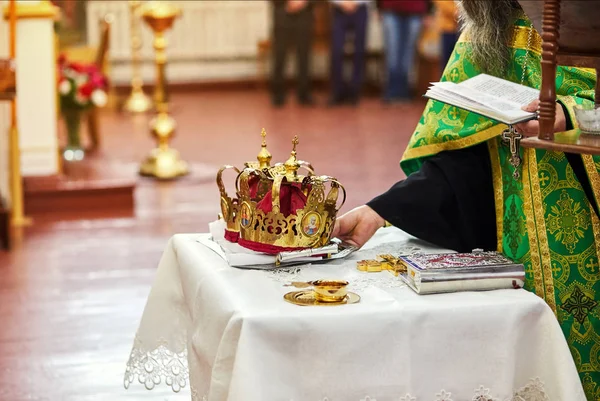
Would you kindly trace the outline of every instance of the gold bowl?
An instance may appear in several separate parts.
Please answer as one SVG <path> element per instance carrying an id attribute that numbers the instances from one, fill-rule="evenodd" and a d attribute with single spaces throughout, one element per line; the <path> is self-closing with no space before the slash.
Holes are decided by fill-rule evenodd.
<path id="1" fill-rule="evenodd" d="M 312 282 L 313 287 L 314 291 L 314 295 L 317 302 L 333 303 L 346 301 L 345 300 L 348 294 L 347 290 L 348 282 L 341 280 L 317 280 Z"/>

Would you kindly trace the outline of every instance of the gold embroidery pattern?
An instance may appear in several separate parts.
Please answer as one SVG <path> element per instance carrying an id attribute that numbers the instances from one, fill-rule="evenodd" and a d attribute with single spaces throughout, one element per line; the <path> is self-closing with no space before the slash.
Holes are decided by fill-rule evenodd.
<path id="1" fill-rule="evenodd" d="M 582 381 L 584 389 L 586 394 L 590 394 L 595 398 L 591 398 L 596 400 L 600 399 L 600 389 L 596 383 L 595 383 L 593 378 L 591 377 L 589 373 L 586 373 Z"/>
<path id="2" fill-rule="evenodd" d="M 492 172 L 496 214 L 497 234 L 497 251 L 502 253 L 503 245 L 502 236 L 503 232 L 504 214 L 504 200 L 503 187 L 502 174 L 500 160 L 500 156 L 498 150 L 498 145 L 496 140 L 490 140 L 488 143 L 488 147 L 491 159 Z"/>
<path id="3" fill-rule="evenodd" d="M 592 283 L 596 281 L 600 280 L 600 269 L 599 262 L 594 244 L 579 255 L 577 259 L 577 267 L 580 274 L 587 281 Z"/>
<path id="4" fill-rule="evenodd" d="M 556 240 L 561 242 L 568 250 L 573 255 L 577 244 L 585 235 L 585 231 L 590 227 L 590 214 L 580 203 L 573 200 L 567 191 L 563 189 L 560 195 L 560 200 L 556 201 L 557 205 L 551 206 L 550 211 L 547 216 L 548 226 L 549 232 L 554 235 Z"/>
<path id="5" fill-rule="evenodd" d="M 539 180 L 543 198 L 545 198 L 555 190 L 560 184 L 558 177 L 558 174 L 555 167 L 550 163 L 541 161 L 538 166 Z"/>
<path id="6" fill-rule="evenodd" d="M 571 268 L 571 264 L 569 260 L 562 255 L 551 251 L 552 269 L 554 281 L 555 288 L 559 289 L 558 290 L 559 294 L 563 292 L 566 288 L 565 285 L 569 278 Z"/>

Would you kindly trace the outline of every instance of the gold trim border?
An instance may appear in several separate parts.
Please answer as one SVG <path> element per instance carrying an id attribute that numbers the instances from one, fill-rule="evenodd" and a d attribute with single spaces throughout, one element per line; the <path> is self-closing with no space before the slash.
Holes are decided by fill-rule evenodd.
<path id="1" fill-rule="evenodd" d="M 594 193 L 595 200 L 598 206 L 600 195 L 600 173 L 599 173 L 592 155 L 582 155 L 583 162 Z M 598 217 L 594 212 L 593 208 L 590 212 L 592 222 L 592 226 L 595 240 L 596 252 L 596 258 L 600 257 L 600 221 Z"/>
<path id="2" fill-rule="evenodd" d="M 490 140 L 488 143 L 488 149 L 490 154 L 492 170 L 494 194 L 495 200 L 496 219 L 497 231 L 497 252 L 503 252 L 503 234 L 504 212 L 504 203 L 503 184 L 502 173 L 497 140 Z"/>
<path id="3" fill-rule="evenodd" d="M 588 155 L 582 154 L 581 156 L 583 160 L 586 171 L 592 187 L 595 199 L 597 205 L 600 206 L 600 174 L 597 167 L 592 155 Z"/>
<path id="4" fill-rule="evenodd" d="M 542 54 L 542 38 L 536 30 L 530 27 L 518 26 L 514 26 L 513 35 L 509 47 L 516 49 L 528 50 L 539 56 Z M 471 41 L 469 37 L 466 33 L 462 33 L 458 39 L 458 43 L 467 43 Z M 528 47 L 529 37 L 531 30 L 532 32 L 531 41 L 531 45 Z"/>
<path id="5" fill-rule="evenodd" d="M 530 149 L 529 165 L 530 181 L 532 197 L 532 206 L 535 217 L 535 227 L 537 231 L 537 236 L 541 257 L 541 267 L 543 274 L 544 286 L 545 292 L 544 297 L 547 303 L 557 316 L 556 297 L 554 287 L 551 258 L 548 240 L 548 235 L 545 223 L 544 209 L 544 201 L 539 183 L 538 166 L 535 149 Z"/>
<path id="6" fill-rule="evenodd" d="M 499 135 L 506 129 L 506 125 L 502 124 L 499 124 L 476 133 L 456 140 L 426 145 L 408 149 L 405 152 L 403 156 L 402 161 L 433 155 L 443 151 L 459 149 L 477 144 L 488 140 Z"/>
<path id="7" fill-rule="evenodd" d="M 533 209 L 534 208 L 531 190 L 532 187 L 531 182 L 530 162 L 532 149 L 524 149 L 523 172 L 523 204 L 530 247 L 529 251 L 533 272 L 535 293 L 541 298 L 545 298 L 543 276 L 541 264 L 541 256 L 539 252 L 539 246 Z"/>

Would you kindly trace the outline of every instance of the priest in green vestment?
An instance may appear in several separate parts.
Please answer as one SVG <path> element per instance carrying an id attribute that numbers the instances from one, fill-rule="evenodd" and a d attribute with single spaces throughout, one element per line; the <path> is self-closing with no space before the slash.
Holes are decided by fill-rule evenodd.
<path id="1" fill-rule="evenodd" d="M 526 289 L 543 298 L 555 314 L 567 340 L 582 381 L 588 400 L 600 400 L 600 223 L 598 216 L 598 199 L 600 195 L 600 157 L 520 148 L 521 164 L 517 169 L 518 178 L 514 178 L 515 168 L 509 163 L 510 151 L 501 134 L 507 127 L 487 118 L 435 101 L 429 101 L 401 161 L 401 166 L 408 177 L 368 203 L 338 218 L 333 235 L 357 246 L 364 244 L 377 230 L 388 222 L 419 238 L 456 251 L 468 252 L 477 248 L 500 251 L 513 260 L 524 264 L 526 269 Z M 541 85 L 541 38 L 515 0 L 463 0 L 460 5 L 463 32 L 444 71 L 442 80 L 458 83 L 482 72 L 539 89 Z M 556 84 L 558 97 L 555 132 L 577 129 L 574 105 L 593 104 L 596 75 L 594 70 L 558 66 Z M 515 127 L 524 135 L 537 135 L 538 121 L 534 121 Z M 528 107 L 534 112 L 537 103 Z"/>

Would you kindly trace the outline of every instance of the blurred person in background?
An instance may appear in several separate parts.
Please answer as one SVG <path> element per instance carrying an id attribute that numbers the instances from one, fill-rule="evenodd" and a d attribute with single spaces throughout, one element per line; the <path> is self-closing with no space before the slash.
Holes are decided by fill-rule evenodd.
<path id="1" fill-rule="evenodd" d="M 298 102 L 303 105 L 309 105 L 313 104 L 310 85 L 310 56 L 313 32 L 314 19 L 312 2 L 305 0 L 272 0 L 274 24 L 273 41 L 273 50 L 272 87 L 272 101 L 275 106 L 282 106 L 285 102 L 285 69 L 287 54 L 290 47 L 294 46 L 297 60 L 297 90 Z"/>
<path id="2" fill-rule="evenodd" d="M 434 0 L 435 4 L 435 24 L 440 31 L 441 47 L 440 63 L 442 72 L 448 62 L 456 44 L 458 37 L 458 16 L 456 2 L 452 0 Z"/>
<path id="3" fill-rule="evenodd" d="M 387 79 L 384 95 L 384 102 L 400 102 L 409 100 L 411 96 L 409 73 L 413 67 L 417 41 L 421 32 L 424 19 L 428 15 L 432 7 L 431 0 L 377 0 L 376 4 L 381 14 L 384 36 Z"/>
<path id="4" fill-rule="evenodd" d="M 368 4 L 371 0 L 331 0 L 333 5 L 332 16 L 331 70 L 331 93 L 329 105 L 334 106 L 347 102 L 351 104 L 358 104 L 364 75 L 365 63 L 365 51 L 368 16 Z M 343 71 L 344 59 L 344 48 L 349 33 L 353 33 L 353 64 L 352 77 L 350 83 L 346 84 Z"/>

